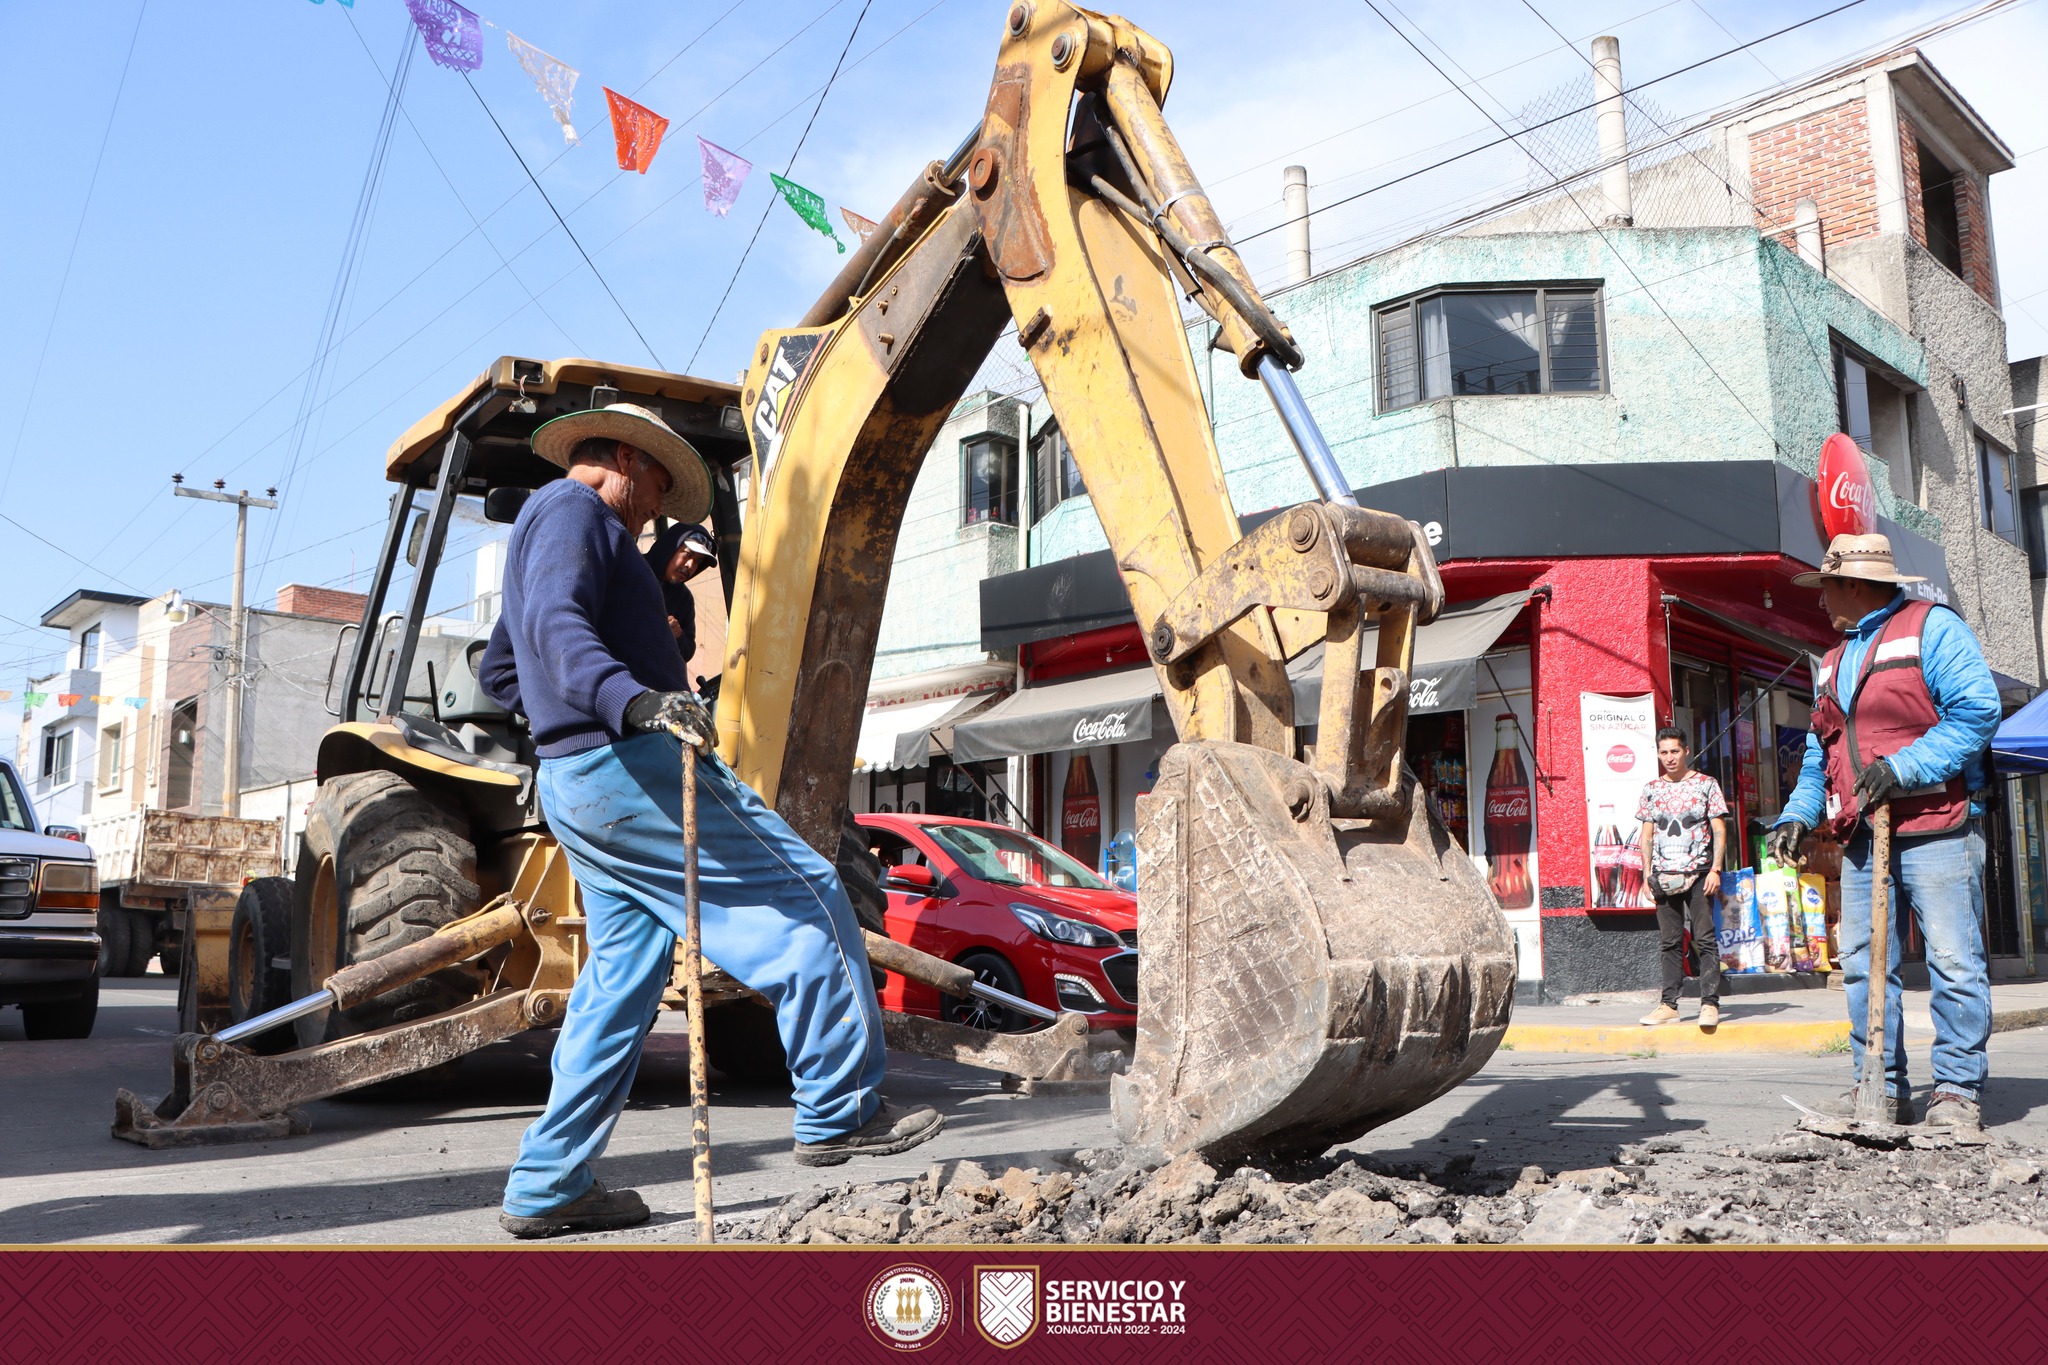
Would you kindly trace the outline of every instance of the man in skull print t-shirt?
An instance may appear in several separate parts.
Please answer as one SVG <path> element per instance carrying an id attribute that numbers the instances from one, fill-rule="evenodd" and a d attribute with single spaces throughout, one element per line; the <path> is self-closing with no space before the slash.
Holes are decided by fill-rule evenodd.
<path id="1" fill-rule="evenodd" d="M 1677 1007 L 1684 979 L 1684 937 L 1689 922 L 1701 982 L 1700 1028 L 1713 1029 L 1719 1022 L 1720 961 L 1710 899 L 1719 892 L 1719 869 L 1725 848 L 1728 807 L 1714 778 L 1691 768 L 1689 746 L 1682 730 L 1668 726 L 1657 734 L 1660 775 L 1644 786 L 1637 810 L 1647 879 L 1657 906 L 1662 964 L 1662 997 L 1659 1006 L 1640 1021 L 1646 1025 L 1673 1023 L 1681 1017 Z"/>

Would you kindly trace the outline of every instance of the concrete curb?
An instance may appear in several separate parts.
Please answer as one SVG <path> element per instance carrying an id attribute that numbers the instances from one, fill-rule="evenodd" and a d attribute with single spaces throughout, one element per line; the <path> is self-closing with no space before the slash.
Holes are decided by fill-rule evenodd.
<path id="1" fill-rule="evenodd" d="M 1510 1023 L 1502 1046 L 1525 1051 L 1627 1055 L 1645 1053 L 1694 1053 L 1811 1054 L 1846 1045 L 1850 1030 L 1847 1019 L 1823 1022 L 1729 1021 L 1707 1034 L 1689 1019 L 1674 1024 L 1585 1026 Z M 2048 1005 L 1994 1010 L 1991 1028 L 1994 1033 L 2048 1025 Z M 1908 1016 L 1908 1034 L 1931 1034 L 1931 1022 Z"/>
<path id="2" fill-rule="evenodd" d="M 1690 1020 L 1662 1025 L 1577 1026 L 1511 1023 L 1503 1042 L 1516 1050 L 1605 1054 L 1664 1053 L 1812 1053 L 1847 1040 L 1849 1032 L 1847 1021 L 1820 1023 L 1749 1022 L 1730 1021 L 1708 1034 Z"/>

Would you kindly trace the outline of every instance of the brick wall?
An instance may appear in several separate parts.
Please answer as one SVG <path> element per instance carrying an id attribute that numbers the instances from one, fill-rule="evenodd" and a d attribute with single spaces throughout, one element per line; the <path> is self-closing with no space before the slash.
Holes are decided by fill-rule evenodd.
<path id="1" fill-rule="evenodd" d="M 325 588 L 288 583 L 279 589 L 276 609 L 281 612 L 349 623 L 359 622 L 367 600 L 365 595 Z"/>
<path id="2" fill-rule="evenodd" d="M 1792 225 L 1798 200 L 1808 196 L 1816 202 L 1821 220 L 1824 250 L 1842 242 L 1878 234 L 1877 202 L 1866 103 L 1860 93 L 1845 102 L 1750 136 L 1750 177 L 1759 230 L 1794 248 Z"/>
<path id="3" fill-rule="evenodd" d="M 1989 240 L 1985 179 L 1969 170 L 1958 170 L 1955 181 L 1959 250 L 1963 266 L 1962 277 L 1985 301 L 1997 306 Z M 1914 240 L 1923 246 L 1927 245 L 1923 185 L 1919 169 L 1919 140 L 1911 124 L 1902 117 L 1900 121 L 1901 158 L 1904 169 L 1904 190 L 1910 232 Z"/>

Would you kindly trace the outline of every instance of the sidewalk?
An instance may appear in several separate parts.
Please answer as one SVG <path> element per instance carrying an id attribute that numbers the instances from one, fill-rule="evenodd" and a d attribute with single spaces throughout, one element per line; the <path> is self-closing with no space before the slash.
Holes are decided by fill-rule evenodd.
<path id="1" fill-rule="evenodd" d="M 1696 1027 L 1697 997 L 1688 996 L 1679 1002 L 1683 1017 L 1679 1023 L 1647 1027 L 1636 1022 L 1656 1005 L 1656 991 L 1625 992 L 1598 998 L 1598 1004 L 1516 1006 L 1503 1045 L 1517 1050 L 1625 1055 L 1647 1052 L 1806 1053 L 1847 1050 L 1849 1033 L 1844 993 L 1829 988 L 1723 994 L 1721 1026 L 1709 1035 Z M 1993 1032 L 2048 1025 L 2048 979 L 1993 982 Z M 1907 1037 L 1932 1035 L 1929 991 L 1909 988 L 1903 994 Z"/>

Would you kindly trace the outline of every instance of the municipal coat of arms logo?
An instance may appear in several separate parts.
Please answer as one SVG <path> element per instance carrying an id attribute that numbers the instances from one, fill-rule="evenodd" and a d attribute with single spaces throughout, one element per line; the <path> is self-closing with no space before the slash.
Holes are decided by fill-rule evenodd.
<path id="1" fill-rule="evenodd" d="M 870 1331 L 884 1344 L 901 1351 L 918 1351 L 942 1334 L 951 1316 L 951 1298 L 943 1281 L 926 1267 L 909 1262 L 889 1267 L 871 1281 L 865 1297 L 864 1310 Z"/>
<path id="2" fill-rule="evenodd" d="M 1034 1266 L 976 1266 L 974 1276 L 975 1322 L 979 1333 L 993 1345 L 1005 1349 L 1016 1347 L 1032 1335 L 1038 1324 L 1038 1289 L 1039 1267 Z"/>

